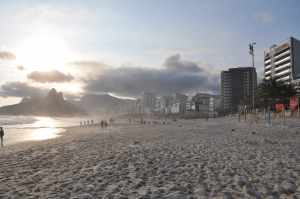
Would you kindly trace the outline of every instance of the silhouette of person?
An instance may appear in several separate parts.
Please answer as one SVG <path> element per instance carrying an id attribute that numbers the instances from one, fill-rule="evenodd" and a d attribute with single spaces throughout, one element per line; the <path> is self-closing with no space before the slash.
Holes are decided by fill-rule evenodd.
<path id="1" fill-rule="evenodd" d="M 2 127 L 0 127 L 0 135 L 1 143 L 1 147 L 3 147 L 3 143 L 4 131 Z"/>

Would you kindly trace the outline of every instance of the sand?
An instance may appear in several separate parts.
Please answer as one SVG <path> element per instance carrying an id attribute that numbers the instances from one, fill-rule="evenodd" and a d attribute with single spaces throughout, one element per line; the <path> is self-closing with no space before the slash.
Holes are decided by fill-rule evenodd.
<path id="1" fill-rule="evenodd" d="M 0 198 L 71 198 L 76 199 L 103 198 L 176 198 L 180 199 L 209 198 L 300 198 L 300 129 L 297 125 L 298 121 L 293 121 L 291 126 L 276 125 L 269 127 L 262 123 L 252 125 L 243 122 L 238 123 L 236 119 L 228 118 L 206 120 L 192 120 L 171 122 L 166 125 L 159 124 L 153 125 L 120 125 L 106 129 L 94 128 L 70 128 L 60 138 L 39 142 L 31 142 L 3 148 L 0 152 Z"/>

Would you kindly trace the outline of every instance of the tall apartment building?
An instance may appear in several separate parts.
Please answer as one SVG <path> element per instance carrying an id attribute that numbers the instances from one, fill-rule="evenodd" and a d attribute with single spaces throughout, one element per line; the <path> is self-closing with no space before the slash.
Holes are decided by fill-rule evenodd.
<path id="1" fill-rule="evenodd" d="M 231 68 L 227 71 L 221 71 L 221 97 L 222 109 L 226 112 L 234 112 L 238 111 L 239 105 L 247 105 L 251 107 L 253 103 L 253 94 L 255 94 L 257 86 L 257 76 L 255 68 L 251 67 L 240 67 L 236 68 Z"/>
<path id="2" fill-rule="evenodd" d="M 292 37 L 289 38 L 289 39 L 277 45 L 274 45 L 264 52 L 264 76 L 266 80 L 273 79 L 281 82 L 290 84 L 292 83 L 299 86 L 300 74 L 300 41 Z"/>
<path id="3" fill-rule="evenodd" d="M 154 93 L 148 92 L 144 92 L 142 96 L 141 103 L 142 101 L 142 112 L 145 113 L 150 113 L 154 111 L 155 111 L 156 103 L 156 95 Z"/>

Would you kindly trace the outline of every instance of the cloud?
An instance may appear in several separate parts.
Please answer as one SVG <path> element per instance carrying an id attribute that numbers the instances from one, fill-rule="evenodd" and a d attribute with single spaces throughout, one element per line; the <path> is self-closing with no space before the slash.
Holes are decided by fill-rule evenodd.
<path id="1" fill-rule="evenodd" d="M 273 15 L 267 12 L 259 12 L 261 13 L 257 13 L 255 16 L 255 19 L 260 22 L 263 23 L 272 23 L 274 19 Z"/>
<path id="2" fill-rule="evenodd" d="M 111 67 L 101 62 L 88 60 L 84 60 L 82 61 L 78 61 L 67 63 L 67 66 L 71 67 L 75 73 L 80 76 L 93 76 L 98 75 L 105 69 L 110 68 Z"/>
<path id="3" fill-rule="evenodd" d="M 87 92 L 110 92 L 128 96 L 137 96 L 144 92 L 154 92 L 160 94 L 170 94 L 176 92 L 205 91 L 217 91 L 219 83 L 218 79 L 219 75 L 208 72 L 206 68 L 200 66 L 194 62 L 182 60 L 179 54 L 177 54 L 167 58 L 165 61 L 162 69 L 153 69 L 137 67 L 131 67 L 111 68 L 103 70 L 102 74 L 93 79 L 89 79 L 85 81 L 86 85 L 85 90 Z"/>
<path id="4" fill-rule="evenodd" d="M 201 72 L 202 70 L 196 63 L 188 61 L 181 60 L 181 58 L 180 54 L 176 54 L 174 55 L 169 57 L 165 60 L 164 65 L 167 69 L 175 71 L 186 72 Z"/>
<path id="5" fill-rule="evenodd" d="M 8 82 L 4 83 L 1 87 L 0 94 L 1 97 L 41 97 L 48 95 L 47 94 L 50 90 L 50 88 L 38 87 L 31 86 L 27 83 L 25 82 L 21 82 L 18 81 L 14 82 Z M 79 99 L 77 98 L 81 95 L 67 92 L 63 92 L 64 96 L 67 99 Z"/>
<path id="6" fill-rule="evenodd" d="M 17 66 L 16 66 L 18 70 L 22 71 L 26 69 L 25 68 L 23 65 L 19 65 Z"/>
<path id="7" fill-rule="evenodd" d="M 0 96 L 5 97 L 39 97 L 44 95 L 47 93 L 48 89 L 41 88 L 37 87 L 33 87 L 23 82 L 5 82 L 1 87 Z"/>
<path id="8" fill-rule="evenodd" d="M 13 53 L 6 51 L 0 51 L 0 60 L 15 60 L 16 58 L 16 57 Z"/>
<path id="9" fill-rule="evenodd" d="M 99 62 L 95 61 L 91 61 L 87 60 L 88 61 L 77 61 L 68 63 L 68 65 L 72 66 L 87 67 L 97 67 L 106 68 L 107 66 L 106 64 Z"/>
<path id="10" fill-rule="evenodd" d="M 51 71 L 43 72 L 39 71 L 35 71 L 27 75 L 27 78 L 32 80 L 36 82 L 43 83 L 56 83 L 69 82 L 73 80 L 75 78 L 70 74 L 65 74 L 59 71 L 55 70 Z"/>

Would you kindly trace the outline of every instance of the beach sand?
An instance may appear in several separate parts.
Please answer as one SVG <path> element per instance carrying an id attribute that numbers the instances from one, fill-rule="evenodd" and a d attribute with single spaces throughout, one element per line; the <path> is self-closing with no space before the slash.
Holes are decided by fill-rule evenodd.
<path id="1" fill-rule="evenodd" d="M 264 124 L 251 125 L 243 122 L 238 123 L 236 119 L 228 118 L 206 120 L 185 120 L 173 121 L 165 125 L 161 124 L 151 125 L 120 125 L 111 127 L 107 129 L 93 128 L 69 128 L 61 137 L 51 140 L 36 142 L 28 142 L 7 147 L 0 150 L 0 198 L 71 198 L 75 199 L 104 198 L 173 198 L 177 199 L 210 198 L 300 198 L 300 129 L 295 125 L 291 127 L 276 125 L 268 127 Z"/>

